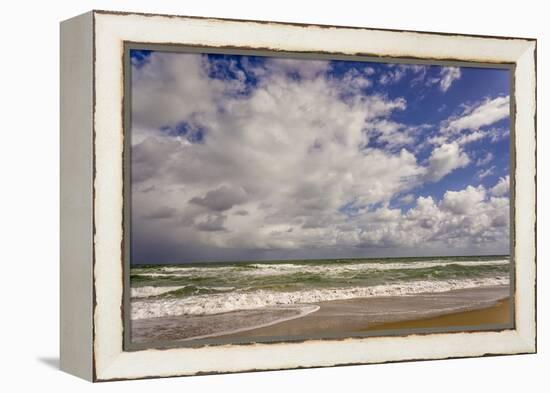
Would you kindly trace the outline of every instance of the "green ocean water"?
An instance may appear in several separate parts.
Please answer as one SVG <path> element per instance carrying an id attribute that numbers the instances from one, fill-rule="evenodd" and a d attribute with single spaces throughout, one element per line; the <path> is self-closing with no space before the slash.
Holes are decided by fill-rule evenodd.
<path id="1" fill-rule="evenodd" d="M 132 318 L 136 319 L 172 315 L 199 315 L 292 304 L 309 304 L 322 301 L 377 296 L 402 296 L 426 292 L 442 292 L 455 289 L 505 285 L 509 283 L 510 262 L 508 256 L 482 256 L 478 257 L 451 257 L 319 260 L 296 261 L 240 262 L 166 265 L 148 265 L 132 266 L 130 274 L 132 305 Z"/>

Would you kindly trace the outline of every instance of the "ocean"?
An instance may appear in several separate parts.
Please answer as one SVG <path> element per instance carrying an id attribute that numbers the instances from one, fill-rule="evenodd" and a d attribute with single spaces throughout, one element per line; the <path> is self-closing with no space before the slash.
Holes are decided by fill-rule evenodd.
<path id="1" fill-rule="evenodd" d="M 319 302 L 377 297 L 407 296 L 424 293 L 443 293 L 451 290 L 503 286 L 509 285 L 510 261 L 508 256 L 478 256 L 472 257 L 389 258 L 377 259 L 351 259 L 216 263 L 132 266 L 130 270 L 131 296 L 131 317 L 132 321 L 164 317 L 189 316 L 211 316 L 233 312 L 271 310 L 276 309 L 297 311 L 300 316 L 317 311 Z"/>

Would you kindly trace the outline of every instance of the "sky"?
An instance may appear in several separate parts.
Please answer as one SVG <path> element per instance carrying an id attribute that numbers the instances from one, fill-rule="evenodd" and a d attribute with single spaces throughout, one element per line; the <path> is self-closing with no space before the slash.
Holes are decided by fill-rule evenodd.
<path id="1" fill-rule="evenodd" d="M 131 263 L 138 264 L 297 259 L 509 254 L 509 158 L 510 100 L 509 70 L 503 69 L 287 58 L 131 50 L 131 116 Z"/>

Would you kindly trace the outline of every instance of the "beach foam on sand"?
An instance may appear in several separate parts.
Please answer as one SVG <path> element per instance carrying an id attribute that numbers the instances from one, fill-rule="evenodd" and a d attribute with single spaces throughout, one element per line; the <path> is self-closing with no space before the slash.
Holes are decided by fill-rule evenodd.
<path id="1" fill-rule="evenodd" d="M 390 330 L 399 329 L 433 328 L 465 326 L 471 327 L 487 325 L 505 324 L 511 321 L 511 315 L 508 301 L 509 293 L 509 286 L 499 286 L 456 290 L 440 293 L 417 294 L 409 296 L 366 298 L 330 301 L 317 303 L 319 310 L 306 313 L 299 309 L 275 308 L 253 310 L 198 317 L 184 316 L 133 321 L 132 326 L 132 340 L 139 343 L 174 342 L 193 339 L 193 343 L 200 343 L 201 338 L 218 339 L 223 342 L 264 340 L 268 338 L 277 340 L 308 336 L 318 338 L 323 336 L 332 337 L 337 336 L 341 337 L 378 331 L 382 334 Z"/>

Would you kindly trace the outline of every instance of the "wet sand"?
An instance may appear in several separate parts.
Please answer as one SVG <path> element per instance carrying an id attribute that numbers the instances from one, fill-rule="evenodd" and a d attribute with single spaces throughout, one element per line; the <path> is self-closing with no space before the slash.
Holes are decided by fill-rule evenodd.
<path id="1" fill-rule="evenodd" d="M 183 316 L 132 321 L 132 341 L 142 343 L 190 341 L 199 343 L 206 337 L 226 342 L 237 341 L 254 341 L 254 339 L 302 337 L 306 336 L 319 337 L 344 337 L 354 334 L 402 329 L 456 327 L 477 327 L 508 324 L 511 320 L 509 304 L 509 286 L 504 286 L 456 290 L 440 293 L 427 293 L 408 296 L 368 298 L 330 301 L 318 303 L 319 309 L 302 316 L 294 309 L 289 308 L 242 311 L 216 315 L 195 317 Z"/>
<path id="2" fill-rule="evenodd" d="M 459 290 L 433 294 L 422 294 L 410 296 L 370 298 L 343 300 L 319 303 L 320 309 L 303 317 L 262 328 L 248 330 L 235 334 L 221 336 L 217 338 L 235 338 L 304 336 L 335 335 L 357 334 L 373 331 L 396 329 L 425 328 L 466 326 L 476 326 L 508 323 L 510 319 L 508 304 L 509 286 Z"/>
<path id="3" fill-rule="evenodd" d="M 132 341 L 139 344 L 148 342 L 194 340 L 216 337 L 222 334 L 236 334 L 253 328 L 265 327 L 302 317 L 307 314 L 318 310 L 320 306 L 312 305 L 287 305 L 277 307 L 249 310 L 243 310 L 220 314 L 199 316 L 179 316 L 143 319 L 132 321 Z"/>
<path id="4" fill-rule="evenodd" d="M 442 315 L 435 317 L 423 319 L 402 321 L 387 323 L 376 324 L 366 328 L 364 331 L 378 331 L 383 330 L 406 329 L 434 328 L 453 327 L 477 326 L 497 324 L 508 324 L 511 322 L 510 307 L 510 302 L 508 298 L 500 301 L 491 307 L 475 310 Z"/>

